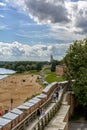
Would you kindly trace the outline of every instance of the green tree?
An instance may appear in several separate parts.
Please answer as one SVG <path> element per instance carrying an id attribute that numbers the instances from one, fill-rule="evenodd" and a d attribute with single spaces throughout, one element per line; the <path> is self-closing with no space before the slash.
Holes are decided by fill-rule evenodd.
<path id="1" fill-rule="evenodd" d="M 39 62 L 38 64 L 37 62 L 37 71 L 40 71 L 41 70 L 43 65 L 41 65 L 43 64 Z"/>
<path id="2" fill-rule="evenodd" d="M 21 73 L 25 71 L 25 67 L 23 65 L 19 65 L 17 68 L 17 72 L 20 73 Z"/>
<path id="3" fill-rule="evenodd" d="M 56 66 L 57 65 L 59 64 L 59 61 L 55 60 L 53 60 L 51 64 L 51 72 L 55 72 Z"/>
<path id="4" fill-rule="evenodd" d="M 74 83 L 73 88 L 74 91 L 76 96 L 78 99 L 80 104 L 84 106 L 86 106 L 87 104 L 87 69 L 81 67 L 77 74 L 76 82 Z"/>
<path id="5" fill-rule="evenodd" d="M 31 70 L 36 70 L 37 66 L 37 65 L 33 63 L 31 66 Z"/>
<path id="6" fill-rule="evenodd" d="M 55 72 L 56 65 L 54 61 L 53 61 L 51 65 L 51 72 Z"/>
<path id="7" fill-rule="evenodd" d="M 80 40 L 82 41 L 75 41 L 74 44 L 72 44 L 68 50 L 66 55 L 63 60 L 64 60 L 64 62 L 66 65 L 65 74 L 68 80 L 75 79 L 75 82 L 72 87 L 74 91 L 76 96 L 77 96 L 79 103 L 85 106 L 87 105 L 87 39 L 82 40 L 84 41 Z"/>
<path id="8" fill-rule="evenodd" d="M 26 70 L 28 71 L 31 70 L 31 67 L 28 63 L 26 66 Z"/>

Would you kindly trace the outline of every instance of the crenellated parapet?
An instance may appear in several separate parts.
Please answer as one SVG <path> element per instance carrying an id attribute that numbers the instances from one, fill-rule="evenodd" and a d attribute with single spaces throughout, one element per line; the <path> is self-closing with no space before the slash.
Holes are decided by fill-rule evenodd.
<path id="1" fill-rule="evenodd" d="M 24 103 L 16 108 L 5 114 L 0 118 L 0 130 L 28 130 L 27 128 L 29 128 L 29 130 L 41 130 L 41 129 L 45 128 L 45 127 L 51 120 L 56 114 L 60 108 L 61 105 L 63 105 L 62 102 L 64 93 L 67 88 L 68 84 L 68 81 L 63 81 L 65 82 L 59 82 L 61 83 L 55 82 L 54 82 L 50 84 L 44 89 L 40 95 L 38 95 L 35 97 Z M 46 109 L 45 110 L 45 114 L 43 118 L 41 117 L 38 121 L 37 116 L 37 111 L 38 107 Z M 53 95 L 57 90 L 59 94 L 57 101 L 53 102 Z M 4 123 L 1 122 L 6 122 Z M 62 124 L 64 124 L 63 122 Z"/>

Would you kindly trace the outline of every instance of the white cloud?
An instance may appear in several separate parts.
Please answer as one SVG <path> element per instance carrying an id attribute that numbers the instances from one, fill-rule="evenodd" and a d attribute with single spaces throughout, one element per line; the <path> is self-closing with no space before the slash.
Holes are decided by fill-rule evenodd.
<path id="1" fill-rule="evenodd" d="M 74 32 L 76 34 L 82 34 L 80 35 L 84 34 L 86 37 L 87 31 L 87 1 L 85 0 L 83 1 L 79 0 L 81 1 L 73 2 L 69 2 L 67 3 L 66 1 L 66 6 L 68 10 L 68 12 L 70 12 L 71 19 L 70 28 L 71 32 Z"/>
<path id="2" fill-rule="evenodd" d="M 4 15 L 0 15 L 1 18 L 4 18 Z"/>
<path id="3" fill-rule="evenodd" d="M 46 30 L 46 32 L 48 31 L 49 32 L 45 34 L 41 32 L 36 30 L 36 33 L 33 33 L 34 30 L 30 32 L 33 34 L 34 38 L 39 38 L 37 37 L 44 38 L 48 37 L 50 38 L 60 40 L 67 41 L 72 40 L 70 41 L 82 39 L 86 37 L 87 35 L 87 0 L 81 1 L 83 0 L 81 0 L 74 2 L 70 0 L 16 0 L 6 0 L 7 3 L 11 5 L 9 6 L 15 7 L 22 11 L 26 12 L 32 19 L 38 23 L 42 24 L 46 24 L 49 25 L 50 29 Z M 70 44 L 68 43 L 63 44 L 45 45 L 38 45 L 30 46 L 29 45 L 16 42 L 12 42 L 14 43 L 0 43 L 0 60 L 3 60 L 3 56 L 5 61 L 6 60 L 49 60 L 50 56 L 51 55 L 52 55 L 57 59 L 61 59 L 65 54 L 65 52 L 68 48 Z M 15 32 L 17 37 L 18 36 L 24 38 L 29 38 L 33 35 L 29 35 L 29 32 L 22 32 L 24 31 L 22 27 L 28 27 L 32 25 L 32 27 L 33 29 L 33 26 L 37 26 L 36 24 L 28 23 L 24 21 L 25 22 L 20 22 L 19 21 L 21 30 L 19 32 Z M 9 28 L 5 25 L 1 25 L 3 26 L 0 26 L 0 30 L 7 29 Z M 0 2 L 0 6 L 4 6 L 7 4 L 1 3 Z M 0 15 L 1 18 L 3 18 L 3 15 Z"/>
<path id="4" fill-rule="evenodd" d="M 0 6 L 6 6 L 6 3 L 0 2 Z"/>
<path id="5" fill-rule="evenodd" d="M 87 34 L 87 1 L 78 1 L 78 5 L 77 6 L 78 8 L 75 19 L 75 24 L 76 28 L 80 29 L 79 30 L 80 31 L 78 32 L 78 31 L 77 29 L 76 31 L 77 32 L 83 33 Z"/>
<path id="6" fill-rule="evenodd" d="M 79 0 L 75 2 L 74 2 L 70 0 L 16 0 L 18 1 L 12 0 L 8 0 L 8 1 L 12 6 L 16 6 L 20 9 L 24 10 L 28 15 L 38 23 L 43 24 L 48 24 L 52 27 L 56 26 L 55 27 L 55 29 L 63 29 L 65 28 L 67 32 L 74 33 L 76 34 L 74 35 L 80 34 L 82 35 L 83 33 L 86 37 L 87 31 L 87 0 Z"/>
<path id="7" fill-rule="evenodd" d="M 9 28 L 5 25 L 0 25 L 0 30 L 8 29 Z"/>
<path id="8" fill-rule="evenodd" d="M 10 43 L 4 43 L 0 42 L 0 58 L 1 62 L 3 60 L 5 61 L 6 60 L 10 61 L 8 60 L 14 60 L 12 61 L 17 60 L 15 61 L 24 60 L 30 60 L 39 61 L 37 60 L 42 61 L 46 61 L 47 59 L 47 62 L 50 58 L 50 55 L 53 55 L 55 59 L 59 60 L 60 59 L 64 56 L 66 51 L 68 48 L 70 44 L 63 44 L 47 45 L 49 46 L 45 45 L 37 45 L 39 44 L 31 46 L 29 45 L 16 42 Z"/>
<path id="9" fill-rule="evenodd" d="M 70 31 L 72 30 L 66 31 L 66 28 L 62 29 L 63 28 L 57 29 L 54 28 L 58 28 L 54 26 L 53 25 L 50 31 L 49 36 L 54 39 L 61 40 L 61 39 L 66 42 L 67 41 L 71 41 L 80 40 L 85 38 L 85 35 L 82 35 L 78 33 L 79 34 L 76 34 L 73 32 Z"/>

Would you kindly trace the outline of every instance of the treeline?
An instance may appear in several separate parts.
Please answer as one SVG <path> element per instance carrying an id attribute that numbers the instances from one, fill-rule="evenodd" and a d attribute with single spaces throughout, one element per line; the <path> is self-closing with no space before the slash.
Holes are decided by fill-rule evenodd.
<path id="1" fill-rule="evenodd" d="M 25 72 L 26 71 L 35 70 L 40 71 L 42 69 L 43 65 L 49 65 L 50 63 L 46 61 L 42 62 L 35 61 L 37 62 L 33 61 L 16 61 L 12 62 L 8 61 L 0 61 L 0 68 L 4 68 L 14 70 L 18 72 L 19 73 Z"/>
<path id="2" fill-rule="evenodd" d="M 56 65 L 60 65 L 61 63 L 61 61 L 53 60 L 52 62 L 44 61 L 40 62 L 42 61 L 38 62 L 40 61 L 13 61 L 15 62 L 7 61 L 0 61 L 0 68 L 4 68 L 14 70 L 19 73 L 20 73 L 33 70 L 39 71 L 43 69 L 41 68 L 45 65 L 50 65 L 50 68 L 51 72 L 55 72 Z"/>

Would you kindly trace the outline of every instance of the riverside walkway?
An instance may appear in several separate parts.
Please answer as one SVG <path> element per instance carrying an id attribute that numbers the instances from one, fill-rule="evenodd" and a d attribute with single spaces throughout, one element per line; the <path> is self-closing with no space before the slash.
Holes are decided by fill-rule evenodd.
<path id="1" fill-rule="evenodd" d="M 29 125 L 30 126 L 25 129 L 28 130 L 39 130 L 39 126 L 41 129 L 48 130 L 67 130 L 68 126 L 67 119 L 68 121 L 68 116 L 67 114 L 69 110 L 69 107 L 71 106 L 64 104 L 62 104 L 60 110 L 59 107 L 60 103 L 59 103 L 61 99 L 63 92 L 63 91 L 62 89 L 59 93 L 58 101 L 57 99 L 55 103 L 54 101 L 50 103 L 50 104 L 45 110 L 45 115 L 44 117 L 40 117 L 39 121 L 37 118 Z M 51 114 L 51 118 L 49 122 L 48 123 L 49 117 Z M 55 117 L 55 111 L 57 112 Z M 59 108 L 59 112 L 58 110 Z"/>

